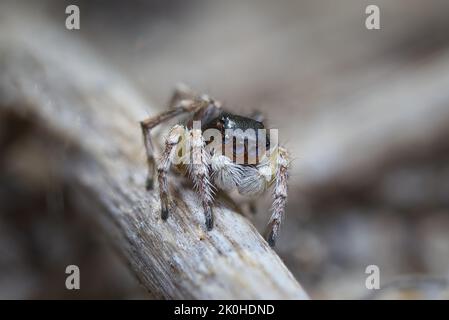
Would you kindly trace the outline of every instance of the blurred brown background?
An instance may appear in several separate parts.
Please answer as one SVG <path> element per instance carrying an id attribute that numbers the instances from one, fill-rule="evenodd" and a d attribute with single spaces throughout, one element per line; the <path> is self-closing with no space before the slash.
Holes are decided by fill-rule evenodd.
<path id="1" fill-rule="evenodd" d="M 24 25 L 35 25 L 36 38 L 52 36 L 40 25 L 47 24 L 66 33 L 66 37 L 95 51 L 99 59 L 115 69 L 150 102 L 162 110 L 175 84 L 181 81 L 224 102 L 229 110 L 243 114 L 256 110 L 263 111 L 269 126 L 280 130 L 280 139 L 294 156 L 286 221 L 276 250 L 312 298 L 356 298 L 375 297 L 398 298 L 448 298 L 446 279 L 449 275 L 449 21 L 449 1 L 385 0 L 361 1 L 354 0 L 254 1 L 10 1 L 0 0 L 0 36 L 12 36 Z M 27 164 L 17 164 L 17 150 L 6 149 L 11 130 L 21 131 L 20 123 L 12 123 L 0 129 L 1 145 L 0 173 L 0 298 L 125 298 L 148 297 L 104 239 L 99 239 L 93 226 L 86 225 L 81 216 L 72 211 L 64 186 L 50 180 L 38 187 L 26 177 Z M 65 268 L 70 263 L 81 267 L 83 288 L 80 292 L 69 292 L 64 288 Z M 365 288 L 365 268 L 371 264 L 380 266 L 382 291 L 374 293 Z M 69 4 L 78 4 L 81 12 L 81 30 L 65 31 L 65 7 Z M 365 9 L 370 3 L 380 6 L 381 30 L 366 30 Z M 260 200 L 254 222 L 261 230 L 268 219 L 269 196 Z"/>

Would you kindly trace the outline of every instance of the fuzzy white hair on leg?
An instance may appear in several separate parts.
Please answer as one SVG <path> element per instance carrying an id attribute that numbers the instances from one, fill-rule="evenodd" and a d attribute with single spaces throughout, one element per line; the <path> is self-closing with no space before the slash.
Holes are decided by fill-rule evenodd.
<path id="1" fill-rule="evenodd" d="M 190 162 L 188 165 L 190 177 L 193 181 L 194 185 L 201 200 L 204 212 L 207 231 L 213 229 L 213 216 L 211 206 L 213 199 L 213 192 L 209 174 L 209 155 L 205 148 L 204 140 L 200 129 L 192 129 L 190 132 L 190 145 L 192 149 L 191 152 L 192 153 Z"/>
<path id="2" fill-rule="evenodd" d="M 287 200 L 287 187 L 288 173 L 289 159 L 287 151 L 283 148 L 279 147 L 278 152 L 276 164 L 275 180 L 275 184 L 273 192 L 273 196 L 274 198 L 272 206 L 272 214 L 268 223 L 266 233 L 266 238 L 270 246 L 274 246 L 280 230 L 280 227 L 284 218 L 285 208 Z"/>
<path id="3" fill-rule="evenodd" d="M 165 142 L 165 148 L 160 160 L 158 164 L 157 171 L 159 186 L 160 197 L 161 201 L 161 217 L 163 220 L 167 219 L 172 206 L 171 203 L 167 178 L 167 173 L 169 170 L 176 151 L 176 147 L 181 137 L 184 133 L 185 128 L 179 125 L 174 125 L 176 126 L 172 127 Z"/>

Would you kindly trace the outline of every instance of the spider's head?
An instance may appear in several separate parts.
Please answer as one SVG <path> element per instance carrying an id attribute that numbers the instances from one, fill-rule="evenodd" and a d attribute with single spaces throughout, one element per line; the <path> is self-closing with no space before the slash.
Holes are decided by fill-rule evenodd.
<path id="1" fill-rule="evenodd" d="M 231 158 L 232 157 L 233 162 L 238 162 L 238 159 L 241 159 L 243 163 L 238 163 L 244 165 L 251 165 L 258 164 L 260 159 L 265 155 L 261 153 L 270 148 L 270 139 L 268 133 L 268 131 L 264 130 L 265 140 L 265 150 L 261 150 L 259 141 L 261 132 L 260 129 L 266 129 L 262 122 L 246 117 L 229 113 L 230 112 L 223 112 L 216 117 L 202 124 L 202 130 L 212 129 L 216 129 L 220 131 L 222 136 L 223 150 L 223 154 Z"/>

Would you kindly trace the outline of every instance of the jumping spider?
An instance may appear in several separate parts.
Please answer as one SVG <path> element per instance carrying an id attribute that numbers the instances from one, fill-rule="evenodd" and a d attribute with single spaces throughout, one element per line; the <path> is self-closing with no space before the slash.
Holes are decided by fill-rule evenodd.
<path id="1" fill-rule="evenodd" d="M 151 189 L 153 185 L 153 178 L 158 178 L 161 206 L 161 219 L 166 220 L 173 209 L 173 203 L 170 197 L 167 179 L 168 170 L 173 165 L 193 181 L 204 211 L 206 227 L 207 231 L 213 228 L 213 213 L 211 208 L 214 198 L 214 190 L 221 190 L 227 192 L 237 189 L 240 194 L 250 196 L 259 196 L 274 183 L 273 194 L 272 214 L 266 229 L 266 239 L 270 246 L 274 246 L 279 233 L 280 226 L 283 219 L 287 196 L 287 183 L 289 160 L 287 151 L 276 143 L 272 143 L 269 135 L 264 136 L 258 135 L 256 139 L 266 143 L 266 148 L 260 148 L 260 144 L 253 144 L 250 148 L 248 141 L 252 139 L 247 137 L 239 146 L 234 137 L 229 137 L 229 130 L 240 131 L 251 129 L 255 130 L 264 129 L 263 118 L 257 115 L 254 119 L 225 112 L 221 107 L 221 103 L 206 95 L 200 95 L 193 93 L 188 87 L 178 87 L 170 101 L 168 110 L 158 115 L 144 120 L 141 125 L 147 157 L 148 167 L 147 189 Z M 155 163 L 153 147 L 150 132 L 157 125 L 181 115 L 185 116 L 181 123 L 175 125 L 171 128 L 165 141 L 165 148 L 159 161 Z M 209 129 L 216 129 L 221 135 L 219 148 L 212 148 L 204 133 Z M 193 148 L 191 153 L 185 152 L 185 148 L 187 144 Z M 251 163 L 247 160 L 254 155 L 256 160 Z M 178 155 L 182 161 L 173 161 Z M 200 127 L 194 125 L 200 121 Z M 230 148 L 231 152 L 224 152 Z M 242 161 L 236 161 L 238 157 Z"/>

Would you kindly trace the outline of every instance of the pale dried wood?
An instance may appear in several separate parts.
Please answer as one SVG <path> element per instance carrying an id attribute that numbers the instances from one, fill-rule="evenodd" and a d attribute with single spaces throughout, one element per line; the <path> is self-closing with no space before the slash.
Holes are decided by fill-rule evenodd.
<path id="1" fill-rule="evenodd" d="M 197 197 L 191 190 L 178 187 L 175 197 L 177 211 L 166 221 L 160 220 L 160 206 L 156 191 L 148 192 L 144 188 L 146 172 L 144 152 L 139 121 L 158 110 L 149 106 L 129 84 L 73 36 L 58 32 L 43 25 L 30 24 L 33 30 L 4 25 L 0 38 L 0 110 L 24 119 L 31 125 L 39 128 L 45 135 L 34 137 L 38 139 L 51 139 L 55 154 L 63 151 L 65 161 L 55 161 L 53 154 L 48 154 L 51 164 L 76 195 L 83 210 L 101 223 L 102 227 L 99 231 L 108 234 L 125 257 L 143 285 L 157 298 L 202 299 L 306 299 L 307 295 L 277 255 L 248 220 L 219 203 L 215 209 L 216 227 L 210 232 L 205 232 L 204 219 Z M 40 31 L 37 37 L 34 30 Z"/>

